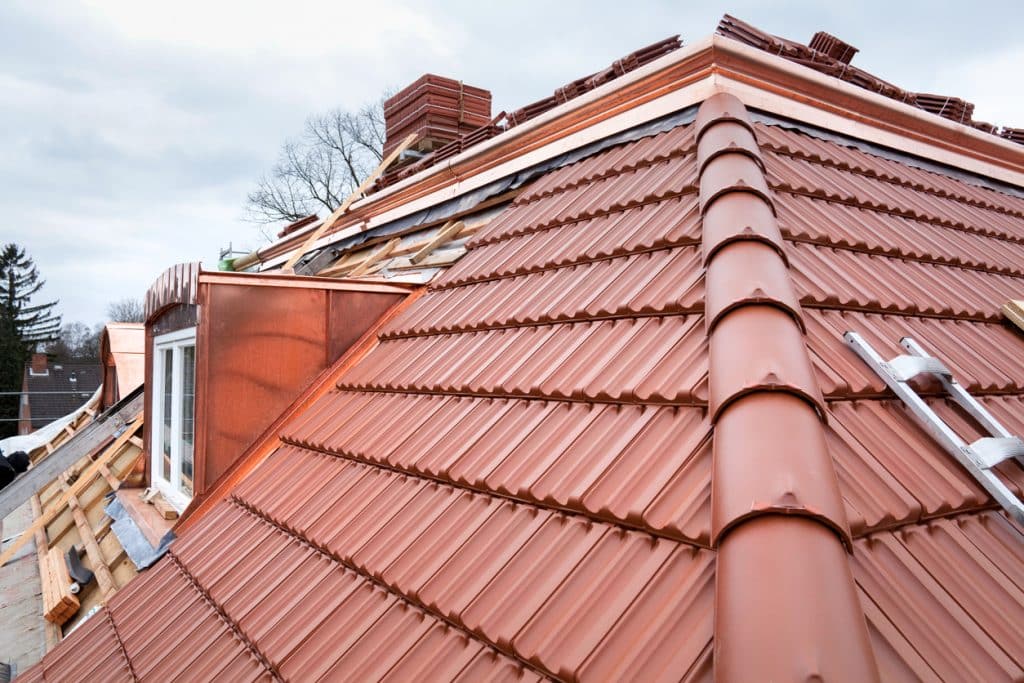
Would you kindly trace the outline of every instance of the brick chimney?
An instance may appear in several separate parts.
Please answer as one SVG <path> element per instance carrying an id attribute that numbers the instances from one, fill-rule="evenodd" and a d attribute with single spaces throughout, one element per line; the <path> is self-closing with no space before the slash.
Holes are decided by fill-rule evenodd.
<path id="1" fill-rule="evenodd" d="M 37 352 L 32 354 L 31 363 L 31 372 L 34 374 L 46 374 L 48 371 L 48 363 L 47 354 Z"/>
<path id="2" fill-rule="evenodd" d="M 419 137 L 411 149 L 422 152 L 429 152 L 468 133 L 489 123 L 491 119 L 491 93 L 483 89 L 466 85 L 460 81 L 431 74 L 426 74 L 384 102 L 386 137 L 384 149 L 386 155 L 410 134 L 414 133 Z"/>

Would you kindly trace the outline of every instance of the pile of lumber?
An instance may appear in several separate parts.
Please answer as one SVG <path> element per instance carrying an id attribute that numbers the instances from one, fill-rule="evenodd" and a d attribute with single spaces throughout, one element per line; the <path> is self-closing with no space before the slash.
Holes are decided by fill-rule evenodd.
<path id="1" fill-rule="evenodd" d="M 72 591 L 72 582 L 63 556 L 58 552 L 47 552 L 40 564 L 44 618 L 49 622 L 61 626 L 75 615 L 80 607 L 79 599 Z"/>

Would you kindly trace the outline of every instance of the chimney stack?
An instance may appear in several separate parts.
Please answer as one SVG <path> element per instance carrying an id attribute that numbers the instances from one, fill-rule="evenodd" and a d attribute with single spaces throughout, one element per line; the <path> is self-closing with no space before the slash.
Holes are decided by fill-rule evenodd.
<path id="1" fill-rule="evenodd" d="M 483 89 L 466 85 L 460 81 L 431 74 L 426 74 L 384 102 L 386 136 L 384 150 L 385 155 L 389 153 L 409 134 L 414 133 L 419 137 L 411 149 L 422 152 L 429 152 L 491 122 L 491 93 Z"/>
<path id="2" fill-rule="evenodd" d="M 46 374 L 48 371 L 48 365 L 47 354 L 37 352 L 32 354 L 31 365 L 31 370 L 33 374 Z"/>

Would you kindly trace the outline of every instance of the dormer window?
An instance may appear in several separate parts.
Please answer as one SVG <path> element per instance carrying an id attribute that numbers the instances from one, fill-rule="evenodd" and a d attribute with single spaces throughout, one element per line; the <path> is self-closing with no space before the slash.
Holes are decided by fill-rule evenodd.
<path id="1" fill-rule="evenodd" d="M 153 417 L 151 460 L 152 483 L 170 503 L 181 511 L 187 506 L 193 495 L 195 384 L 195 350 L 196 328 L 192 327 L 165 334 L 154 338 L 153 373 L 154 384 L 152 413 Z"/>

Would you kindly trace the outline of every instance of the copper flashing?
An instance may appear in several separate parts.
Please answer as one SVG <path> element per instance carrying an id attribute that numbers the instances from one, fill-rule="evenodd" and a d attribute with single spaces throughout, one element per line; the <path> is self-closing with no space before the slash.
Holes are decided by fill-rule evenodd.
<path id="1" fill-rule="evenodd" d="M 791 316 L 803 332 L 803 322 L 798 301 L 793 289 L 786 264 L 770 246 L 755 240 L 743 240 L 733 242 L 721 249 L 707 265 L 705 315 L 707 330 L 711 332 L 721 317 L 738 307 L 750 304 L 763 304 L 777 307 Z"/>

